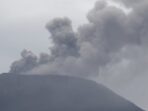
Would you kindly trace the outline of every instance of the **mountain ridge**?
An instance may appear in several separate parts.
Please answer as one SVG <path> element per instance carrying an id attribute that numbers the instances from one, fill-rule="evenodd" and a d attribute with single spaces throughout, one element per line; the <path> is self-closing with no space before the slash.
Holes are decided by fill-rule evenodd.
<path id="1" fill-rule="evenodd" d="M 0 110 L 7 111 L 61 111 L 143 111 L 143 110 L 127 100 L 116 94 L 112 91 L 104 86 L 93 81 L 81 78 L 75 77 L 66 76 L 52 75 L 28 75 L 10 74 L 6 73 L 8 74 L 4 74 L 0 75 Z"/>

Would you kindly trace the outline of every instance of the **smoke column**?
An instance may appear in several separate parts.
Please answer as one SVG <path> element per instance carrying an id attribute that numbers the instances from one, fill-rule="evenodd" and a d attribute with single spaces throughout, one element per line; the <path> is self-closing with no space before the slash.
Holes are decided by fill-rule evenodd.
<path id="1" fill-rule="evenodd" d="M 50 48 L 51 54 L 41 53 L 39 57 L 34 54 L 30 51 L 24 50 L 21 54 L 21 59 L 13 62 L 11 66 L 10 73 L 27 74 L 54 74 L 76 76 L 88 78 L 92 78 L 110 86 L 117 87 L 121 86 L 124 84 L 128 84 L 136 78 L 140 76 L 145 76 L 148 71 L 148 52 L 147 48 L 148 38 L 148 2 L 145 0 L 111 0 L 115 3 L 118 3 L 121 7 L 114 6 L 109 4 L 109 1 L 97 1 L 94 7 L 87 15 L 88 23 L 85 24 L 79 27 L 76 32 L 73 30 L 71 20 L 67 18 L 56 18 L 48 23 L 47 22 L 46 28 L 49 32 L 54 45 Z M 123 9 L 131 9 L 128 13 Z"/>

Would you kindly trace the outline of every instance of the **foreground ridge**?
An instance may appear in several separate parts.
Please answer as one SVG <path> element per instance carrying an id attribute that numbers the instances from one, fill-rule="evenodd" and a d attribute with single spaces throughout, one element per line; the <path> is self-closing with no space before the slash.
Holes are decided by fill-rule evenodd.
<path id="1" fill-rule="evenodd" d="M 64 76 L 54 75 L 47 75 L 41 76 L 31 75 L 25 76 L 27 75 L 9 74 L 4 74 L 0 75 L 0 110 L 3 111 L 144 111 L 132 103 L 116 94 L 104 86 L 93 81 L 75 77 Z"/>

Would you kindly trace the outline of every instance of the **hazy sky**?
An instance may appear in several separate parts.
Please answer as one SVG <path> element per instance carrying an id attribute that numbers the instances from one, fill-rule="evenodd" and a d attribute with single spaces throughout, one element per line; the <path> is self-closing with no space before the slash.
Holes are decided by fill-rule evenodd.
<path id="1" fill-rule="evenodd" d="M 48 48 L 50 44 L 49 39 L 48 41 L 49 34 L 45 28 L 46 23 L 50 20 L 56 17 L 68 17 L 73 21 L 73 25 L 75 28 L 80 24 L 86 22 L 86 14 L 93 6 L 96 0 L 0 0 L 0 17 L 1 15 L 0 22 L 0 52 L 1 50 L 0 59 L 0 72 L 5 72 L 9 70 L 9 67 L 11 63 L 12 62 L 20 56 L 19 54 L 22 50 L 23 49 L 27 49 L 31 50 L 35 53 L 43 52 L 47 52 Z"/>
<path id="2" fill-rule="evenodd" d="M 87 22 L 86 15 L 89 10 L 93 7 L 96 0 L 0 0 L 0 54 L 0 72 L 7 72 L 11 63 L 16 60 L 20 57 L 20 52 L 24 49 L 28 49 L 32 51 L 36 54 L 42 52 L 48 52 L 48 48 L 51 44 L 48 38 L 49 38 L 50 34 L 45 28 L 46 23 L 52 19 L 56 17 L 69 17 L 72 21 L 72 26 L 76 29 L 78 25 L 83 24 Z M 142 45 L 140 49 L 136 48 L 127 49 L 127 51 L 121 50 L 121 54 L 119 51 L 119 59 L 124 58 L 128 59 L 119 62 L 119 64 L 116 60 L 114 65 L 108 63 L 109 71 L 105 66 L 103 73 L 106 73 L 111 82 L 115 82 L 112 80 L 118 80 L 114 83 L 120 86 L 119 83 L 125 82 L 125 80 L 130 81 L 131 79 L 132 83 L 124 86 L 126 87 L 120 87 L 120 94 L 123 95 L 139 105 L 143 107 L 147 107 L 148 99 L 148 94 L 147 96 L 148 91 L 146 87 L 147 81 L 147 73 L 148 71 L 146 66 L 148 65 L 147 56 L 148 55 L 147 46 L 144 50 Z M 138 13 L 142 15 L 141 17 L 146 18 L 143 13 L 144 9 L 142 11 L 137 8 Z M 130 17 L 136 18 L 136 24 L 139 19 L 139 15 L 134 15 Z M 120 20 L 120 16 L 116 16 L 120 11 L 116 13 L 116 10 L 114 16 Z M 84 53 L 89 56 L 90 52 L 89 54 L 84 48 Z M 131 27 L 134 26 L 131 21 Z M 118 40 L 116 37 L 113 39 Z M 122 43 L 122 38 L 121 41 L 117 41 Z M 126 3 L 129 0 L 125 0 Z M 98 15 L 104 17 L 102 13 L 102 15 Z M 121 19 L 123 17 L 121 13 Z M 143 22 L 139 22 L 140 25 Z M 107 74 L 111 74 L 110 77 Z M 133 79 L 133 73 L 135 78 Z M 111 86 L 113 90 L 115 88 Z M 123 22 L 119 21 L 124 25 Z M 137 92 L 137 87 L 139 88 Z M 93 19 L 93 14 L 92 18 L 89 19 Z M 110 29 L 113 27 L 109 27 Z M 105 11 L 108 12 L 108 10 Z M 130 0 L 133 1 L 135 0 Z"/>

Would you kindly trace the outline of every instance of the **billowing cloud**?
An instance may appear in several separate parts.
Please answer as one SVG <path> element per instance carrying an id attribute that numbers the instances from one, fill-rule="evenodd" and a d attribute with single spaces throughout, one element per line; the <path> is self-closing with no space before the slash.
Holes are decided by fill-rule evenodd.
<path id="1" fill-rule="evenodd" d="M 115 65 L 122 65 L 119 67 L 124 67 L 124 62 L 130 59 L 124 55 L 132 53 L 135 48 L 140 48 L 145 47 L 148 41 L 147 37 L 148 21 L 147 23 L 148 18 L 147 9 L 148 3 L 143 2 L 141 1 L 139 5 L 135 3 L 137 5 L 129 5 L 132 10 L 128 15 L 120 8 L 110 5 L 109 6 L 107 1 L 98 1 L 93 9 L 89 12 L 87 16 L 88 20 L 88 23 L 80 26 L 76 32 L 73 30 L 71 22 L 68 18 L 57 18 L 49 22 L 46 26 L 47 29 L 51 34 L 50 38 L 52 39 L 54 45 L 50 48 L 51 54 L 47 54 L 45 53 L 40 55 L 40 57 L 35 56 L 32 52 L 25 51 L 26 54 L 19 60 L 14 62 L 11 66 L 10 72 L 14 73 L 33 74 L 61 74 L 77 76 L 90 77 L 94 77 L 98 76 L 101 71 L 105 68 L 105 72 Z M 123 1 L 121 2 L 126 5 L 133 2 Z M 133 56 L 130 58 L 133 58 L 134 54 L 130 54 Z"/>
<path id="2" fill-rule="evenodd" d="M 128 7 L 132 7 L 136 5 L 138 5 L 142 3 L 146 2 L 146 0 L 110 0 L 113 1 L 123 4 Z"/>
<path id="3" fill-rule="evenodd" d="M 76 35 L 73 30 L 71 25 L 71 21 L 67 18 L 62 18 L 64 19 L 58 18 L 54 19 L 51 23 L 50 21 L 46 26 L 46 27 L 49 31 L 51 33 L 51 37 L 53 41 L 54 45 L 55 46 L 51 48 L 52 54 L 55 57 L 62 57 L 73 56 L 77 56 L 79 55 L 78 52 L 79 49 L 77 45 L 77 40 Z"/>
<path id="4" fill-rule="evenodd" d="M 22 59 L 21 57 L 21 59 L 16 61 L 13 63 L 12 62 L 10 73 L 16 72 L 14 73 L 20 73 L 21 72 L 22 73 L 28 71 L 26 70 L 30 70 L 34 68 L 35 66 L 36 68 L 37 63 L 37 59 L 36 55 L 34 55 L 31 51 L 23 50 L 21 54 Z"/>

